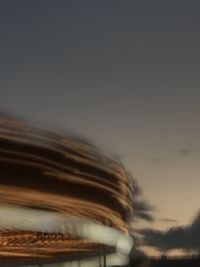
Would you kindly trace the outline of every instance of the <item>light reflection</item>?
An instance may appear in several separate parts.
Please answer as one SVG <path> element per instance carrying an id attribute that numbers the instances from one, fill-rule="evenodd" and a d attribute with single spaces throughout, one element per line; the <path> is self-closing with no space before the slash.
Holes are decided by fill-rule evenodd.
<path id="1" fill-rule="evenodd" d="M 123 232 L 104 225 L 97 222 L 86 219 L 76 218 L 63 215 L 55 212 L 51 212 L 15 206 L 0 205 L 0 230 L 13 231 L 25 231 L 51 234 L 53 237 L 53 234 L 68 234 L 72 237 L 78 237 L 92 241 L 96 243 L 102 244 L 114 247 L 116 247 L 118 253 L 125 256 L 129 255 L 133 245 L 133 240 L 131 236 L 123 234 Z"/>

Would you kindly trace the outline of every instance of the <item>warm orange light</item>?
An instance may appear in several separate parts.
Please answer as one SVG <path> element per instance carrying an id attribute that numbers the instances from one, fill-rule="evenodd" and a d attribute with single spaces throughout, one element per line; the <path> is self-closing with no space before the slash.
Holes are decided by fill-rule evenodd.
<path id="1" fill-rule="evenodd" d="M 24 258 L 49 258 L 66 255 L 97 253 L 99 250 L 112 251 L 115 246 L 122 248 L 128 253 L 132 245 L 129 235 L 128 219 L 132 212 L 132 180 L 120 163 L 104 156 L 94 147 L 70 137 L 64 137 L 53 132 L 37 129 L 17 121 L 5 118 L 0 118 L 0 215 L 2 219 L 0 223 L 0 240 L 1 250 L 0 257 L 10 258 L 15 257 Z M 80 222 L 75 232 L 66 230 L 66 223 L 69 218 Z M 113 242 L 109 241 L 102 234 L 110 231 Z M 87 231 L 81 228 L 86 221 L 86 226 Z"/>

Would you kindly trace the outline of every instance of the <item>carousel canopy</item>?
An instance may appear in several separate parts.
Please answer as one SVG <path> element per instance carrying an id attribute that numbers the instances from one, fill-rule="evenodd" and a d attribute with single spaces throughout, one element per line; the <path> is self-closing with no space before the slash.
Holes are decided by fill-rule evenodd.
<path id="1" fill-rule="evenodd" d="M 0 247 L 0 262 L 10 261 L 33 262 L 49 262 L 57 260 L 82 258 L 97 255 L 101 253 L 110 253 L 115 251 L 120 254 L 127 256 L 132 248 L 133 240 L 129 233 L 129 219 L 132 215 L 132 195 L 133 187 L 131 177 L 121 163 L 103 155 L 96 147 L 80 139 L 67 135 L 58 134 L 53 131 L 38 129 L 18 120 L 5 116 L 0 116 Z"/>

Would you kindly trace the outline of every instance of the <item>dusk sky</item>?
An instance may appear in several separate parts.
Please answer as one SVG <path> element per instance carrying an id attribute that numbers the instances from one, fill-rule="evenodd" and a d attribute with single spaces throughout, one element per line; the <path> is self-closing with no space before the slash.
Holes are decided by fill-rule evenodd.
<path id="1" fill-rule="evenodd" d="M 194 219 L 200 208 L 199 190 L 200 186 L 200 88 L 200 18 L 199 14 L 200 2 L 191 0 L 146 1 L 116 0 L 87 1 L 41 0 L 1 0 L 0 8 L 0 109 L 44 126 L 50 126 L 69 131 L 89 139 L 107 153 L 120 156 L 123 162 L 137 180 L 143 191 L 143 196 L 154 208 L 155 223 L 140 221 L 136 226 L 164 230 L 174 226 L 186 226 L 199 221 Z M 155 253 L 148 249 L 149 253 Z"/>

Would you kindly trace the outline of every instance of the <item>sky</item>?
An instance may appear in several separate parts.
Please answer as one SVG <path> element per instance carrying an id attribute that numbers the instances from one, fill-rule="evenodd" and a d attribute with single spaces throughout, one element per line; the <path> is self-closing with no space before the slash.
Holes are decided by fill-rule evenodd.
<path id="1" fill-rule="evenodd" d="M 144 1 L 116 0 L 87 1 L 75 0 L 64 1 L 40 0 L 1 0 L 0 8 L 0 109 L 42 125 L 52 126 L 69 131 L 89 139 L 105 151 L 113 155 L 118 155 L 137 180 L 143 191 L 143 196 L 154 208 L 154 222 L 137 221 L 137 227 L 160 230 L 163 237 L 168 234 L 167 229 L 171 227 L 190 227 L 199 221 L 197 215 L 200 208 L 199 190 L 200 186 L 200 145 L 199 141 L 200 131 L 200 107 L 199 103 L 200 93 L 199 87 L 200 81 L 200 18 L 199 14 L 200 2 L 193 0 Z M 151 244 L 147 237 L 149 233 L 146 229 L 146 243 Z M 148 253 L 154 253 L 149 247 Z"/>

